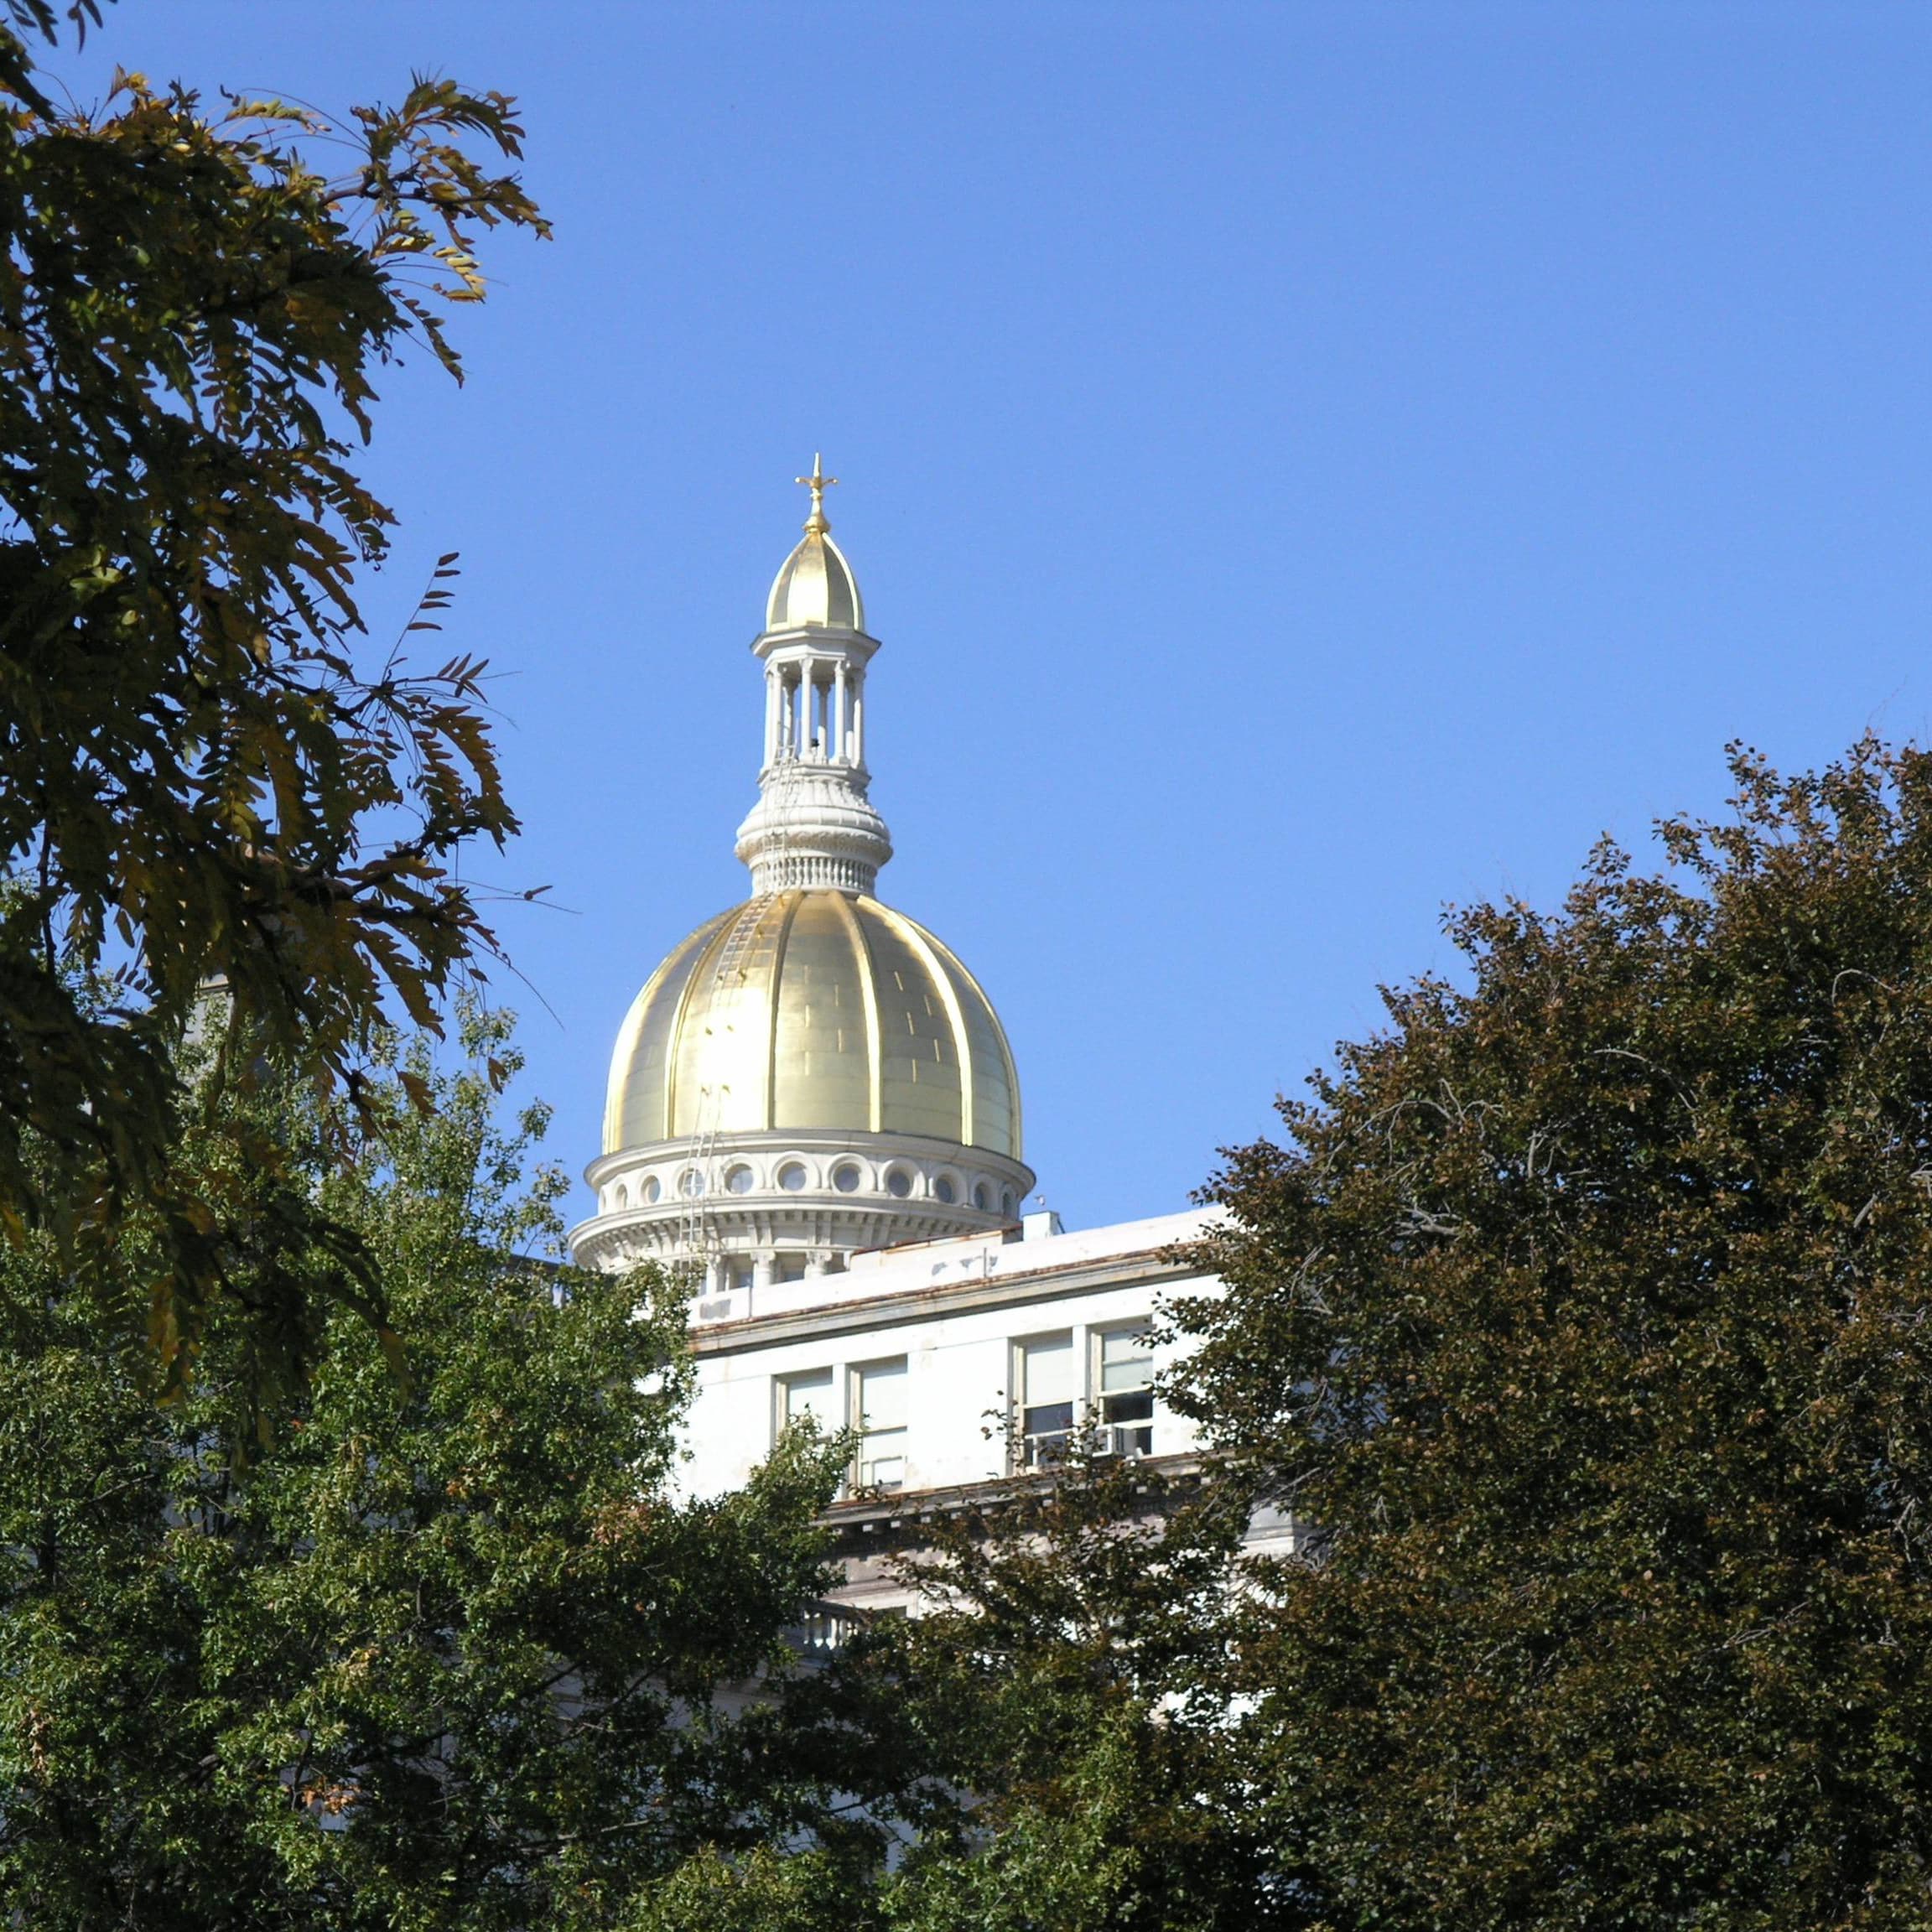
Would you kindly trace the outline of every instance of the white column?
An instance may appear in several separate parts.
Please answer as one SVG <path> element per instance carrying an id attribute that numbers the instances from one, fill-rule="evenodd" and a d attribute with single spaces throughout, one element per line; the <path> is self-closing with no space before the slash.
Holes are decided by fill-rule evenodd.
<path id="1" fill-rule="evenodd" d="M 863 765 L 865 761 L 864 731 L 863 683 L 861 680 L 856 683 L 852 696 L 853 753 L 851 761 L 855 766 Z"/>
<path id="2" fill-rule="evenodd" d="M 767 666 L 766 674 L 766 712 L 764 750 L 764 764 L 769 767 L 776 760 L 780 726 L 781 695 L 778 673 L 776 666 Z"/>
<path id="3" fill-rule="evenodd" d="M 845 661 L 842 657 L 835 663 L 834 696 L 834 714 L 831 748 L 833 757 L 842 760 L 845 757 L 847 742 Z"/>

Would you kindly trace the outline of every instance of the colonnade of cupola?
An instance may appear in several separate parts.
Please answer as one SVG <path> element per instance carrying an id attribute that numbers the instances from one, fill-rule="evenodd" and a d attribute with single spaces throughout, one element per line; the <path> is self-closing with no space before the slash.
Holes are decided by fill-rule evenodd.
<path id="1" fill-rule="evenodd" d="M 820 761 L 861 771 L 864 766 L 864 667 L 854 653 L 841 650 L 829 656 L 808 644 L 775 647 L 766 665 L 766 716 L 763 770 L 767 771 L 787 761 Z"/>

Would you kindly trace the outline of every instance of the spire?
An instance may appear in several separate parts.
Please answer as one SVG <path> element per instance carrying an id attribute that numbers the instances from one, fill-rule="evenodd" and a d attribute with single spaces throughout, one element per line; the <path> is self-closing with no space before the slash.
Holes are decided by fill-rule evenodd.
<path id="1" fill-rule="evenodd" d="M 818 454 L 811 474 L 795 480 L 813 491 L 803 538 L 782 567 L 767 602 L 766 626 L 751 647 L 766 668 L 766 716 L 759 801 L 740 828 L 736 854 L 751 869 L 755 894 L 803 886 L 869 894 L 892 848 L 886 828 L 868 798 L 864 688 L 866 667 L 879 646 L 865 631 L 863 609 L 849 565 L 828 536 L 823 492 L 839 480 L 825 475 Z"/>
<path id="2" fill-rule="evenodd" d="M 839 477 L 828 477 L 823 475 L 821 454 L 815 453 L 813 470 L 810 475 L 796 477 L 795 481 L 799 485 L 809 486 L 813 493 L 810 513 L 803 527 L 808 536 L 816 535 L 822 537 L 829 531 L 830 526 L 824 514 L 823 493 L 827 487 L 839 485 Z"/>

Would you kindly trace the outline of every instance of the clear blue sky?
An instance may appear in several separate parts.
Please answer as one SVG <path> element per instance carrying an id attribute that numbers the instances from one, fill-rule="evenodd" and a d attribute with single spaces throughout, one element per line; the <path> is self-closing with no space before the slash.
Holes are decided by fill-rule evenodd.
<path id="1" fill-rule="evenodd" d="M 460 320 L 472 380 L 459 393 L 420 364 L 391 377 L 372 470 L 405 522 L 377 608 L 399 615 L 435 552 L 465 555 L 453 640 L 492 659 L 525 839 L 491 877 L 550 886 L 563 911 L 512 916 L 503 933 L 554 1018 L 518 989 L 533 1086 L 558 1107 L 553 1146 L 576 1168 L 595 1151 L 609 1042 L 632 993 L 671 943 L 745 890 L 731 834 L 753 796 L 762 697 L 747 643 L 804 508 L 790 480 L 819 447 L 839 475 L 833 517 L 885 646 L 868 694 L 875 792 L 900 846 L 881 891 L 958 949 L 1003 1012 L 1021 1067 L 1032 1162 L 1070 1223 L 1169 1211 L 1332 1047 L 1377 1024 L 1376 984 L 1446 964 L 1441 905 L 1507 892 L 1551 901 L 1600 832 L 1642 844 L 1657 813 L 1720 806 L 1730 737 L 1794 766 L 1826 759 L 1866 728 L 1925 737 L 1932 589 L 1932 10 L 1921 6 L 1333 4 L 596 5 L 569 0 L 123 0 L 77 77 L 108 61 L 340 105 L 397 93 L 413 65 L 518 94 L 530 130 L 526 179 L 558 223 L 554 244 L 504 248 L 491 305 Z"/>

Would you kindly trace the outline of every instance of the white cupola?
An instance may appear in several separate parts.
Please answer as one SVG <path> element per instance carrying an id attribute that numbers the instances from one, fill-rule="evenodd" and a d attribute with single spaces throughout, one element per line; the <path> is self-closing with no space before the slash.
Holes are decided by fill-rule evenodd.
<path id="1" fill-rule="evenodd" d="M 823 491 L 839 480 L 827 477 L 817 456 L 813 474 L 797 480 L 813 491 L 803 538 L 781 568 L 767 600 L 766 626 L 751 646 L 766 668 L 766 719 L 759 801 L 739 829 L 735 853 L 751 870 L 755 892 L 822 886 L 869 894 L 892 849 L 886 824 L 868 798 L 870 776 L 864 761 L 865 668 L 880 645 L 864 631 L 863 603 L 850 566 L 830 538 Z"/>

